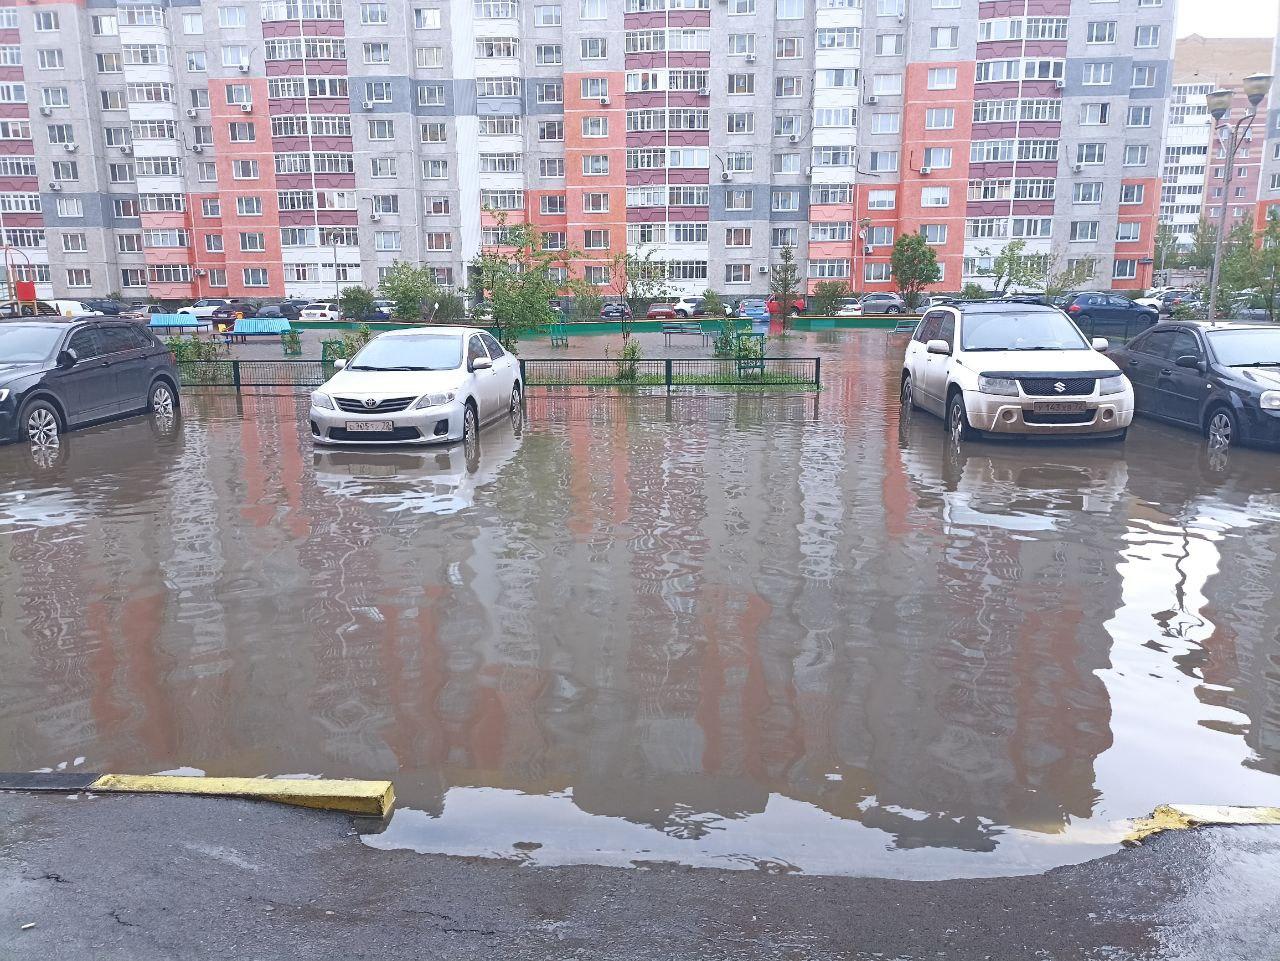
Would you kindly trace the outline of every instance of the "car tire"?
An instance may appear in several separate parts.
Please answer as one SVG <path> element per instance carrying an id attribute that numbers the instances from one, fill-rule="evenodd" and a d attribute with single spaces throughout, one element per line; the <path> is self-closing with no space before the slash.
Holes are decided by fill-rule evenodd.
<path id="1" fill-rule="evenodd" d="M 42 446 L 58 444 L 64 425 L 57 409 L 48 401 L 38 400 L 29 401 L 23 408 L 19 418 L 19 428 L 23 437 L 33 445 Z"/>
<path id="2" fill-rule="evenodd" d="M 478 435 L 479 429 L 478 413 L 474 401 L 468 400 L 464 406 L 463 429 L 463 438 L 464 442 Z"/>
<path id="3" fill-rule="evenodd" d="M 513 386 L 509 406 L 510 411 L 514 413 L 519 411 L 522 403 L 522 392 L 518 380 Z"/>
<path id="4" fill-rule="evenodd" d="M 1219 406 L 1210 411 L 1205 424 L 1205 434 L 1211 449 L 1222 451 L 1229 450 L 1240 443 L 1238 420 L 1229 408 Z"/>
<path id="5" fill-rule="evenodd" d="M 914 410 L 917 406 L 914 401 L 912 387 L 912 379 L 910 373 L 905 373 L 902 379 L 901 392 L 900 396 L 901 400 L 901 407 L 904 412 Z"/>
<path id="6" fill-rule="evenodd" d="M 894 315 L 902 313 L 901 308 L 900 308 L 895 305 L 891 305 L 885 310 L 886 314 Z"/>
<path id="7" fill-rule="evenodd" d="M 177 395 L 170 384 L 166 380 L 158 379 L 152 383 L 148 396 L 148 412 L 161 417 L 172 417 L 178 408 L 178 400 Z"/>
<path id="8" fill-rule="evenodd" d="M 949 437 L 953 443 L 959 443 L 963 441 L 972 439 L 976 433 L 969 423 L 966 408 L 961 391 L 957 390 L 952 392 L 948 400 L 946 423 Z"/>

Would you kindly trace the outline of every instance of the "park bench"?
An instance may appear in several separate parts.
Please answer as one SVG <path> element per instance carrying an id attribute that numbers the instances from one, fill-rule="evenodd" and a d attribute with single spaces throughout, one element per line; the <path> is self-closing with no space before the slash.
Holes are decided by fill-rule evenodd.
<path id="1" fill-rule="evenodd" d="M 147 326 L 151 329 L 158 331 L 176 331 L 180 333 L 185 330 L 199 330 L 212 328 L 212 321 L 206 318 L 185 314 L 152 314 Z"/>
<path id="2" fill-rule="evenodd" d="M 908 319 L 902 319 L 898 320 L 892 332 L 897 333 L 907 332 L 910 333 L 914 332 L 919 322 L 919 317 Z"/>
<path id="3" fill-rule="evenodd" d="M 672 336 L 695 336 L 701 339 L 703 343 L 707 343 L 707 334 L 703 329 L 701 324 L 696 322 L 664 322 L 661 327 L 665 343 L 669 348 Z"/>
<path id="4" fill-rule="evenodd" d="M 547 328 L 552 347 L 561 346 L 568 346 L 569 340 L 567 324 L 560 322 L 548 324 Z"/>
<path id="5" fill-rule="evenodd" d="M 235 342 L 247 343 L 249 337 L 261 336 L 278 338 L 280 334 L 287 332 L 291 329 L 290 323 L 286 318 L 257 317 L 237 319 L 231 329 L 223 335 L 228 345 Z"/>

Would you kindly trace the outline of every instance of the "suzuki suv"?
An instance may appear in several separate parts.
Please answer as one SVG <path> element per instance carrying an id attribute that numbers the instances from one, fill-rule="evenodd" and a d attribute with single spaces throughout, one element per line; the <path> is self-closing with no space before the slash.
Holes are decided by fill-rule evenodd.
<path id="1" fill-rule="evenodd" d="M 1104 338 L 1088 341 L 1072 321 L 1059 309 L 1028 303 L 960 303 L 932 308 L 923 316 L 907 348 L 901 378 L 903 410 L 920 407 L 944 418 L 953 440 L 959 441 L 983 432 L 1032 435 L 1087 435 L 1123 439 L 1133 416 L 1133 392 L 1129 381 L 1114 362 L 1100 352 L 1109 346 Z"/>

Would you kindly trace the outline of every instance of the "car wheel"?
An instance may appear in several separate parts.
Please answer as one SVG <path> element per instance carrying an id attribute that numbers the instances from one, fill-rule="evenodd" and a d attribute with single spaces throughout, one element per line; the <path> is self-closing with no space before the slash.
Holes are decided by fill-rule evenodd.
<path id="1" fill-rule="evenodd" d="M 967 412 L 961 391 L 955 391 L 948 402 L 947 413 L 947 423 L 949 438 L 956 444 L 972 438 L 974 432 L 967 418 Z"/>
<path id="2" fill-rule="evenodd" d="M 1229 450 L 1238 442 L 1238 428 L 1234 414 L 1228 408 L 1217 408 L 1210 415 L 1206 425 L 1206 431 L 1210 449 L 1222 451 Z"/>
<path id="3" fill-rule="evenodd" d="M 522 397 L 520 385 L 517 381 L 513 386 L 511 394 L 509 408 L 512 413 L 517 413 L 521 407 Z"/>
<path id="4" fill-rule="evenodd" d="M 909 373 L 904 375 L 902 382 L 901 395 L 901 407 L 904 412 L 912 410 L 916 407 L 913 397 L 913 388 L 911 375 Z"/>
<path id="5" fill-rule="evenodd" d="M 163 381 L 157 381 L 152 386 L 149 403 L 150 412 L 161 417 L 172 417 L 177 406 L 177 399 L 170 385 Z"/>
<path id="6" fill-rule="evenodd" d="M 58 445 L 62 426 L 57 410 L 48 401 L 36 400 L 25 406 L 20 417 L 20 424 L 23 433 L 33 446 Z"/>
<path id="7" fill-rule="evenodd" d="M 479 431 L 478 418 L 474 402 L 468 401 L 465 406 L 464 410 L 463 429 L 463 440 L 466 442 L 476 437 Z"/>
<path id="8" fill-rule="evenodd" d="M 886 314 L 897 314 L 901 313 L 901 309 L 895 305 L 890 305 L 886 310 Z"/>

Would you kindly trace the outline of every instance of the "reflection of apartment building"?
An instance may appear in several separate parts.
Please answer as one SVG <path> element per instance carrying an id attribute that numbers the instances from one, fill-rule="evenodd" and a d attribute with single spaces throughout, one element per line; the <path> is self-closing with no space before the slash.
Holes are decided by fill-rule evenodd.
<path id="1" fill-rule="evenodd" d="M 1265 119 L 1265 140 L 1261 165 L 1256 221 L 1260 226 L 1268 216 L 1278 216 L 1277 211 L 1280 207 L 1280 26 L 1278 24 L 1268 72 L 1273 76 L 1271 91 L 1263 104 L 1262 115 Z"/>
<path id="2" fill-rule="evenodd" d="M 1253 214 L 1258 194 L 1264 132 L 1260 122 L 1238 152 L 1229 190 L 1224 189 L 1225 150 L 1215 140 L 1204 97 L 1212 90 L 1225 87 L 1239 90 L 1243 77 L 1269 71 L 1272 44 L 1264 39 L 1211 39 L 1193 35 L 1177 41 L 1174 63 L 1172 95 L 1168 112 L 1163 160 L 1160 215 L 1161 223 L 1169 226 L 1180 244 L 1190 245 L 1203 218 L 1216 219 L 1224 201 L 1228 207 L 1228 224 L 1234 224 Z M 1233 118 L 1241 117 L 1249 105 L 1242 94 L 1233 105 Z"/>
<path id="3" fill-rule="evenodd" d="M 1096 282 L 1139 288 L 1149 281 L 1173 27 L 1172 0 L 538 0 L 266 0 L 249 3 L 101 6 L 54 2 L 0 8 L 0 230 L 43 295 L 103 293 L 161 297 L 323 295 L 346 283 L 372 283 L 398 258 L 428 264 L 443 284 L 461 284 L 478 249 L 505 240 L 499 217 L 536 223 L 548 248 L 582 251 L 572 270 L 605 285 L 611 259 L 628 248 L 654 251 L 678 292 L 762 293 L 782 247 L 793 247 L 810 284 L 830 278 L 873 289 L 890 287 L 889 253 L 898 234 L 919 229 L 939 253 L 945 289 L 976 279 L 991 253 L 1012 240 L 1025 240 L 1029 254 L 1094 264 Z"/>

